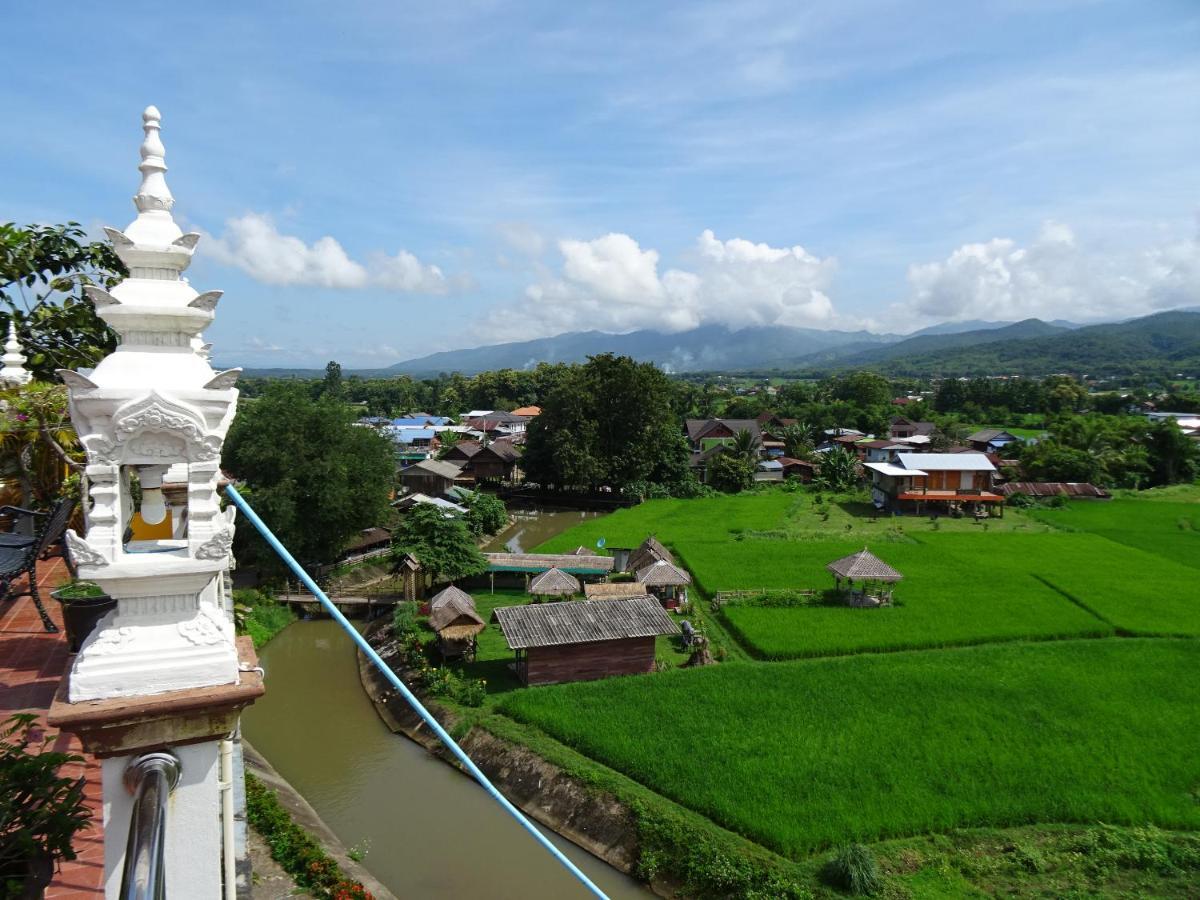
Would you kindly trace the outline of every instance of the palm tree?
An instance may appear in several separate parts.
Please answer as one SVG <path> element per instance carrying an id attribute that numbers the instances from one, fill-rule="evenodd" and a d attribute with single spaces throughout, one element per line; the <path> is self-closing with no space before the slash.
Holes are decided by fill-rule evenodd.
<path id="1" fill-rule="evenodd" d="M 737 455 L 748 461 L 752 462 L 757 459 L 759 448 L 759 439 L 748 430 L 743 428 L 735 434 L 730 447 Z"/>
<path id="2" fill-rule="evenodd" d="M 812 429 L 804 423 L 796 423 L 783 427 L 780 435 L 783 441 L 786 455 L 796 459 L 806 459 L 813 453 L 813 444 L 811 438 Z"/>

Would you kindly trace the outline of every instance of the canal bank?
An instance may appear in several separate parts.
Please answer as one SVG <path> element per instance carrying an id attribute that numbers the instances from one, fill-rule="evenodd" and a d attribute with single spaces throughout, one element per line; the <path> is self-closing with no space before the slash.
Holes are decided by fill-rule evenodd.
<path id="1" fill-rule="evenodd" d="M 269 687 L 266 697 L 243 715 L 243 730 L 248 740 L 297 790 L 338 837 L 389 890 L 400 897 L 446 897 L 469 896 L 531 900 L 584 896 L 583 889 L 468 777 L 387 728 L 360 683 L 355 647 L 334 621 L 321 619 L 292 624 L 259 652 Z M 611 898 L 644 898 L 649 892 L 639 884 L 565 839 L 546 832 Z"/>

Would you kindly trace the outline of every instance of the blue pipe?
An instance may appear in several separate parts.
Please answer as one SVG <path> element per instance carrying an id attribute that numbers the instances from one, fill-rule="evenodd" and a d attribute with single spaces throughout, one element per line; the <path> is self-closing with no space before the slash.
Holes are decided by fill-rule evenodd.
<path id="1" fill-rule="evenodd" d="M 277 554 L 348 634 L 358 647 L 389 681 L 475 779 L 500 805 L 513 818 L 593 895 L 604 900 L 608 900 L 607 895 L 596 885 L 519 810 L 497 789 L 450 735 L 337 608 L 242 497 L 233 486 L 228 485 L 225 492 Z"/>

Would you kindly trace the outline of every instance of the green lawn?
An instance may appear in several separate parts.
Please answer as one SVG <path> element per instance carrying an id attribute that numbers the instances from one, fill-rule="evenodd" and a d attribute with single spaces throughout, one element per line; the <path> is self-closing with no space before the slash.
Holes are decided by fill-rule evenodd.
<path id="1" fill-rule="evenodd" d="M 513 692 L 500 699 L 500 709 L 665 795 L 769 847 L 793 857 L 851 839 L 867 840 L 967 826 L 1012 825 L 1036 821 L 1146 823 L 1185 828 L 1200 828 L 1200 774 L 1194 753 L 1200 728 L 1200 642 L 1187 640 L 1113 639 L 974 647 L 945 651 L 858 656 L 784 663 L 741 663 Z"/>

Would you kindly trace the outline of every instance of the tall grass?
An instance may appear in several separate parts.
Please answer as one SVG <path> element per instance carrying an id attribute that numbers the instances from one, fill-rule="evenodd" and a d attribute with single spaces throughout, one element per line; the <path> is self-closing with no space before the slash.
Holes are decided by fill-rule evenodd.
<path id="1" fill-rule="evenodd" d="M 540 727 L 565 743 L 724 825 L 785 854 L 797 856 L 835 844 L 964 827 L 1049 822 L 1153 823 L 1180 828 L 1200 828 L 1200 772 L 1195 753 L 1200 726 L 1200 641 L 1131 639 L 983 646 L 929 653 L 870 655 L 770 664 L 742 663 L 514 692 L 500 700 L 504 713 Z"/>

